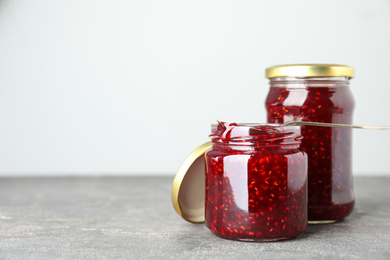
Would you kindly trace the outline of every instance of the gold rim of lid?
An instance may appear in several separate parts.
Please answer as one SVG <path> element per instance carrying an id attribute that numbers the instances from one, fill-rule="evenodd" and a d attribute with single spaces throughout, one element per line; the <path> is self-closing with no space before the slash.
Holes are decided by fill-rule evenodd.
<path id="1" fill-rule="evenodd" d="M 177 213 L 184 219 L 193 223 L 201 223 L 205 221 L 205 161 L 204 156 L 205 152 L 211 148 L 212 144 L 211 142 L 206 142 L 194 150 L 185 160 L 180 167 L 174 179 L 172 189 L 171 197 L 173 206 Z"/>
<path id="2" fill-rule="evenodd" d="M 343 77 L 354 78 L 354 68 L 345 65 L 329 64 L 290 64 L 288 65 L 278 65 L 267 68 L 265 72 L 267 78 L 290 77 Z"/>

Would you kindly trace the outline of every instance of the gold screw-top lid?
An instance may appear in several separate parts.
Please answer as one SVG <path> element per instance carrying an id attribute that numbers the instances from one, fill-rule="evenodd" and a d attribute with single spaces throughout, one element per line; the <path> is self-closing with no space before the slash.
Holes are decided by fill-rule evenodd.
<path id="1" fill-rule="evenodd" d="M 195 149 L 183 162 L 176 175 L 173 182 L 171 197 L 173 206 L 177 213 L 187 221 L 195 223 L 201 223 L 205 221 L 205 160 L 204 156 L 205 152 L 211 148 L 212 144 L 211 142 L 207 142 Z"/>
<path id="2" fill-rule="evenodd" d="M 291 77 L 343 77 L 354 78 L 354 69 L 351 67 L 343 65 L 331 64 L 291 64 L 289 65 L 278 65 L 267 68 L 265 72 L 266 74 L 266 78 Z"/>

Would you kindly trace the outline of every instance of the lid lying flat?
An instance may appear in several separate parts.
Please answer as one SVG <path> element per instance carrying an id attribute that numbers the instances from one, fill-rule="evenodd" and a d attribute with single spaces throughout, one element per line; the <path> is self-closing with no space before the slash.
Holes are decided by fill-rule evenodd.
<path id="1" fill-rule="evenodd" d="M 354 78 L 354 69 L 348 66 L 335 64 L 290 64 L 288 65 L 279 65 L 270 67 L 266 69 L 266 78 L 289 77 L 343 77 Z"/>
<path id="2" fill-rule="evenodd" d="M 174 179 L 172 189 L 172 202 L 176 212 L 186 220 L 195 223 L 200 223 L 205 221 L 205 163 L 204 154 L 212 146 L 211 142 L 207 142 L 197 148 L 188 156 L 179 169 Z"/>

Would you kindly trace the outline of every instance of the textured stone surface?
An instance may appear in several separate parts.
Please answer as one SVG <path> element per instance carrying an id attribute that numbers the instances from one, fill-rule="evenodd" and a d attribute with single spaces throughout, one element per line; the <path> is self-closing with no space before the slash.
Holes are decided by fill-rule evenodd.
<path id="1" fill-rule="evenodd" d="M 173 258 L 200 259 L 204 258 L 223 259 L 248 258 L 271 259 L 390 259 L 390 178 L 355 177 L 355 187 L 357 202 L 355 210 L 349 218 L 339 223 L 324 225 L 310 225 L 305 233 L 295 239 L 280 242 L 266 243 L 240 242 L 227 240 L 216 237 L 202 224 L 193 224 L 185 222 L 174 212 L 170 199 L 172 177 L 82 177 L 78 178 L 0 178 L 0 259 L 48 259 L 115 258 L 146 259 L 151 258 L 166 259 Z"/>

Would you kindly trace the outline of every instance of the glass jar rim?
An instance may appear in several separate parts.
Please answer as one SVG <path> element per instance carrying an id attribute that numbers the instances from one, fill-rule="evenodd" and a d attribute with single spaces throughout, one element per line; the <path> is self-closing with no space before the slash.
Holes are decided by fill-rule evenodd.
<path id="1" fill-rule="evenodd" d="M 287 144 L 300 143 L 302 138 L 300 125 L 291 125 L 285 126 L 280 124 L 264 123 L 265 124 L 257 123 L 235 123 L 220 121 L 218 121 L 218 124 L 212 124 L 211 127 L 212 132 L 209 136 L 212 140 L 213 143 L 224 143 L 240 145 L 261 144 Z"/>
<path id="2" fill-rule="evenodd" d="M 275 123 L 240 123 L 224 121 L 218 121 L 218 123 L 215 123 L 211 124 L 211 127 L 216 127 L 220 125 L 221 123 L 224 124 L 230 124 L 238 128 L 252 128 L 259 129 L 262 127 L 263 127 L 268 130 L 269 129 L 280 129 L 278 130 L 285 129 L 299 129 L 302 127 L 299 125 L 286 125 Z"/>

